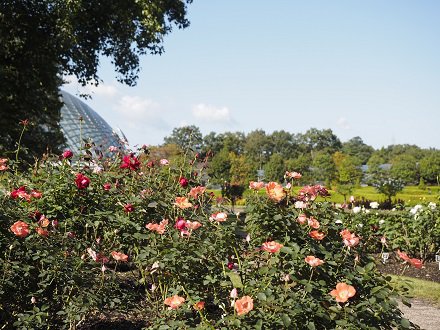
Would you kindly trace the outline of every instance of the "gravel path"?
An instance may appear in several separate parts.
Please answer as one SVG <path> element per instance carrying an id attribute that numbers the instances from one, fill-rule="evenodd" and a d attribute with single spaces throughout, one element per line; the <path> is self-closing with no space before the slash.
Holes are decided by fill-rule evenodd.
<path id="1" fill-rule="evenodd" d="M 399 305 L 406 318 L 410 320 L 414 323 L 418 325 L 423 329 L 428 330 L 440 330 L 440 308 L 437 308 L 425 302 L 418 300 L 414 299 L 411 301 L 412 307 L 410 308 L 402 304 Z"/>

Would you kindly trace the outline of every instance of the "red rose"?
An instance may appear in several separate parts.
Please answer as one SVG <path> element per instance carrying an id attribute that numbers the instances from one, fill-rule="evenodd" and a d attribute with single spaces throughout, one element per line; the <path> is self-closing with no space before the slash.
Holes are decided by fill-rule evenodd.
<path id="1" fill-rule="evenodd" d="M 65 159 L 69 159 L 73 157 L 73 152 L 70 150 L 65 150 L 62 155 L 62 158 Z"/>
<path id="2" fill-rule="evenodd" d="M 80 173 L 79 172 L 76 176 L 75 183 L 78 189 L 84 189 L 88 187 L 90 183 L 90 179 L 84 175 Z"/>
<path id="3" fill-rule="evenodd" d="M 134 171 L 138 170 L 140 166 L 140 162 L 132 153 L 131 155 L 127 155 L 123 157 L 122 163 L 120 166 L 120 168 L 127 168 Z"/>
<path id="4" fill-rule="evenodd" d="M 179 183 L 183 188 L 187 187 L 189 182 L 188 181 L 185 177 L 180 177 L 179 179 Z"/>

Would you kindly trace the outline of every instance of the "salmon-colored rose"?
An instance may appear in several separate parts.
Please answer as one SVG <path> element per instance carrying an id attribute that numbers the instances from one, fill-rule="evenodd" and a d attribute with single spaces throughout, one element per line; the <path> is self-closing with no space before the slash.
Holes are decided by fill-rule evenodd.
<path id="1" fill-rule="evenodd" d="M 321 265 L 325 262 L 324 261 L 314 256 L 308 256 L 305 258 L 305 262 L 309 264 L 312 267 L 316 267 Z"/>
<path id="2" fill-rule="evenodd" d="M 320 232 L 316 230 L 312 230 L 309 234 L 310 237 L 316 240 L 321 240 L 326 236 L 325 233 Z"/>
<path id="3" fill-rule="evenodd" d="M 279 184 L 275 182 L 269 182 L 266 186 L 266 190 L 268 197 L 274 201 L 279 202 L 284 198 L 286 194 L 285 193 L 283 188 L 282 185 Z"/>
<path id="4" fill-rule="evenodd" d="M 200 310 L 204 309 L 205 305 L 205 302 L 204 301 L 200 301 L 198 302 L 193 305 L 194 309 L 199 310 Z"/>
<path id="5" fill-rule="evenodd" d="M 410 260 L 409 258 L 409 263 L 416 268 L 421 269 L 423 265 L 422 261 L 420 259 L 412 258 Z"/>
<path id="6" fill-rule="evenodd" d="M 113 251 L 112 250 L 111 255 L 116 261 L 125 262 L 129 261 L 128 260 L 128 255 L 125 254 L 121 252 Z"/>
<path id="7" fill-rule="evenodd" d="M 211 215 L 210 220 L 219 222 L 223 222 L 227 220 L 227 213 L 223 212 L 218 212 Z"/>
<path id="8" fill-rule="evenodd" d="M 249 296 L 243 296 L 243 297 L 235 301 L 234 306 L 238 316 L 246 314 L 252 310 L 253 310 L 253 299 Z"/>
<path id="9" fill-rule="evenodd" d="M 186 228 L 187 228 L 191 230 L 195 230 L 202 226 L 202 224 L 200 222 L 196 221 L 186 221 Z"/>
<path id="10" fill-rule="evenodd" d="M 318 220 L 312 217 L 311 216 L 308 220 L 308 224 L 311 228 L 315 229 L 319 229 L 320 228 L 320 224 Z"/>
<path id="11" fill-rule="evenodd" d="M 262 244 L 262 250 L 272 253 L 275 253 L 279 251 L 283 246 L 283 245 L 277 242 L 273 241 L 269 241 Z"/>
<path id="12" fill-rule="evenodd" d="M 342 302 L 342 303 L 346 302 L 349 298 L 353 297 L 356 293 L 356 291 L 354 287 L 345 283 L 337 283 L 336 288 L 330 292 L 330 296 L 331 295 L 335 298 L 337 302 Z"/>
<path id="13" fill-rule="evenodd" d="M 17 236 L 23 238 L 29 235 L 29 225 L 26 223 L 22 221 L 17 221 L 10 227 L 11 231 Z"/>
<path id="14" fill-rule="evenodd" d="M 193 188 L 192 188 L 188 194 L 194 199 L 196 199 L 200 196 L 206 191 L 206 187 L 202 186 L 198 186 Z"/>
<path id="15" fill-rule="evenodd" d="M 167 219 L 163 219 L 160 223 L 161 224 L 152 223 L 148 223 L 146 226 L 146 228 L 152 231 L 156 231 L 158 233 L 162 235 L 165 231 L 168 224 L 168 220 Z"/>
<path id="16" fill-rule="evenodd" d="M 258 181 L 259 182 L 250 181 L 249 185 L 249 189 L 255 190 L 259 190 L 265 186 L 264 182 Z"/>
<path id="17" fill-rule="evenodd" d="M 296 172 L 292 172 L 286 171 L 285 176 L 286 178 L 297 179 L 297 180 L 301 178 L 303 176 L 300 173 Z"/>
<path id="18" fill-rule="evenodd" d="M 46 229 L 39 227 L 38 227 L 34 230 L 36 230 L 37 234 L 43 237 L 48 237 L 49 233 Z"/>
<path id="19" fill-rule="evenodd" d="M 303 224 L 305 224 L 307 222 L 307 218 L 306 214 L 300 214 L 297 219 L 298 223 Z"/>
<path id="20" fill-rule="evenodd" d="M 399 257 L 403 260 L 405 261 L 409 261 L 410 259 L 408 255 L 404 252 L 402 252 L 399 250 L 396 251 L 396 252 Z"/>
<path id="21" fill-rule="evenodd" d="M 174 205 L 175 205 L 181 209 L 184 209 L 189 208 L 193 206 L 188 200 L 188 198 L 184 197 L 177 197 L 176 196 Z"/>
<path id="22" fill-rule="evenodd" d="M 178 309 L 184 302 L 185 300 L 186 299 L 177 295 L 174 295 L 174 296 L 166 298 L 164 301 L 164 304 L 169 306 L 169 309 Z"/>
<path id="23" fill-rule="evenodd" d="M 359 244 L 359 242 L 360 238 L 355 235 L 356 234 L 350 232 L 348 229 L 345 229 L 340 232 L 340 234 L 343 239 L 343 243 L 347 246 L 349 247 L 353 247 Z"/>

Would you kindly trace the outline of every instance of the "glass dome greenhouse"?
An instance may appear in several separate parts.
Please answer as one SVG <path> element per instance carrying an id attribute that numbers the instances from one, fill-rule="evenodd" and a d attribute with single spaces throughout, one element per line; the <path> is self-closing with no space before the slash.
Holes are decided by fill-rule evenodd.
<path id="1" fill-rule="evenodd" d="M 79 153 L 81 146 L 81 142 L 88 141 L 92 142 L 96 148 L 101 150 L 106 155 L 110 146 L 115 146 L 124 149 L 124 143 L 126 139 L 123 133 L 119 129 L 119 134 L 97 113 L 86 104 L 78 98 L 64 91 L 60 91 L 61 96 L 64 104 L 61 109 L 61 117 L 60 126 L 66 140 L 66 147 L 75 153 Z"/>

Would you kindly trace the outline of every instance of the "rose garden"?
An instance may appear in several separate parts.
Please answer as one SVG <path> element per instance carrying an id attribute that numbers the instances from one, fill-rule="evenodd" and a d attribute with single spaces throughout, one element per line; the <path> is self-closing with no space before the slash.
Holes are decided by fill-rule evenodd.
<path id="1" fill-rule="evenodd" d="M 409 288 L 396 289 L 377 267 L 382 252 L 388 252 L 392 258 L 408 267 L 420 268 L 439 250 L 440 226 L 436 205 L 432 203 L 405 210 L 385 213 L 373 208 L 364 210 L 338 205 L 325 201 L 329 194 L 325 187 L 318 185 L 301 187 L 297 183 L 301 173 L 286 172 L 287 184 L 250 182 L 244 215 L 231 213 L 200 181 L 209 159 L 188 152 L 178 160 L 152 159 L 146 147 L 130 152 L 114 148 L 110 157 L 104 157 L 87 146 L 79 156 L 67 151 L 60 155 L 48 155 L 26 170 L 18 171 L 19 159 L 1 159 L 0 277 L 0 317 L 3 329 L 81 329 L 95 320 L 116 316 L 146 329 L 414 329 L 419 327 L 403 317 L 398 305 Z"/>

